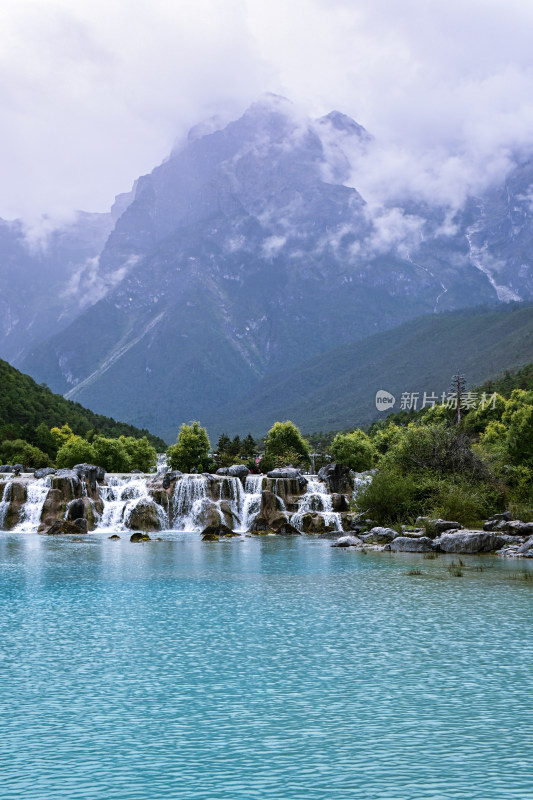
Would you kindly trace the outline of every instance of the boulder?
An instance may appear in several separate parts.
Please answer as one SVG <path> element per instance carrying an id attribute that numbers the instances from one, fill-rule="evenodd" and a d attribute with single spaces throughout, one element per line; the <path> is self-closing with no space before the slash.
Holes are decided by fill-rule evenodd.
<path id="1" fill-rule="evenodd" d="M 133 533 L 130 537 L 130 542 L 134 543 L 141 542 L 151 541 L 150 537 L 147 533 L 138 531 Z"/>
<path id="2" fill-rule="evenodd" d="M 227 476 L 236 477 L 244 481 L 249 474 L 250 474 L 250 470 L 244 465 L 233 465 L 228 468 Z"/>
<path id="3" fill-rule="evenodd" d="M 275 520 L 272 524 L 272 528 L 277 535 L 285 536 L 300 535 L 302 534 L 293 526 L 289 522 L 281 521 L 281 524 L 278 525 L 278 520 Z"/>
<path id="4" fill-rule="evenodd" d="M 120 540 L 121 537 L 117 534 L 113 534 L 107 538 L 110 540 Z"/>
<path id="5" fill-rule="evenodd" d="M 353 490 L 353 477 L 351 472 L 348 467 L 338 463 L 333 463 L 321 468 L 317 476 L 326 483 L 330 493 L 345 494 L 350 495 Z"/>
<path id="6" fill-rule="evenodd" d="M 12 470 L 12 471 L 15 475 L 19 475 L 20 473 L 24 473 L 25 471 L 24 465 L 20 464 L 14 464 Z"/>
<path id="7" fill-rule="evenodd" d="M 222 467 L 218 469 L 217 469 L 215 474 L 218 475 L 223 476 L 227 476 L 228 474 L 228 467 Z"/>
<path id="8" fill-rule="evenodd" d="M 0 473 L 12 473 L 13 471 L 13 467 L 10 465 L 0 465 Z"/>
<path id="9" fill-rule="evenodd" d="M 390 543 L 390 550 L 394 552 L 430 552 L 436 549 L 433 540 L 428 537 L 423 536 L 423 537 L 414 538 L 403 536 L 397 537 Z"/>
<path id="10" fill-rule="evenodd" d="M 426 517 L 423 526 L 426 530 L 427 535 L 433 538 L 449 530 L 460 530 L 464 528 L 459 522 L 453 521 L 449 521 L 438 518 L 436 519 Z"/>
<path id="11" fill-rule="evenodd" d="M 88 521 L 84 518 L 78 518 L 73 520 L 73 524 L 79 528 L 80 532 L 88 533 Z"/>
<path id="12" fill-rule="evenodd" d="M 131 529 L 140 529 L 143 531 L 159 531 L 161 527 L 157 506 L 153 500 L 141 499 L 129 512 L 128 516 L 124 521 L 126 526 Z"/>
<path id="13" fill-rule="evenodd" d="M 347 535 L 338 538 L 337 541 L 332 544 L 331 547 L 339 547 L 343 548 L 347 547 L 363 545 L 363 541 L 359 537 L 351 535 Z"/>
<path id="14" fill-rule="evenodd" d="M 97 482 L 102 483 L 105 479 L 106 472 L 102 467 L 92 464 L 82 463 L 74 466 L 72 470 L 77 473 L 80 478 L 85 480 L 94 492 L 96 490 Z"/>
<path id="15" fill-rule="evenodd" d="M 261 504 L 259 516 L 265 520 L 268 528 L 272 527 L 272 521 L 282 519 L 286 522 L 290 521 L 284 511 L 283 505 L 278 497 L 274 493 L 267 490 L 263 490 L 261 496 Z"/>
<path id="16" fill-rule="evenodd" d="M 509 511 L 505 511 L 505 512 L 492 515 L 487 521 L 490 522 L 509 521 L 513 520 L 513 514 Z"/>
<path id="17" fill-rule="evenodd" d="M 41 479 L 56 473 L 56 469 L 49 467 L 45 467 L 39 469 L 34 472 L 34 477 L 37 479 Z M 0 472 L 3 470 L 0 468 Z"/>
<path id="18" fill-rule="evenodd" d="M 321 534 L 334 532 L 334 525 L 327 525 L 323 516 L 315 512 L 308 512 L 301 517 L 301 527 L 303 532 L 307 534 Z"/>
<path id="19" fill-rule="evenodd" d="M 349 509 L 349 505 L 348 500 L 345 494 L 333 493 L 331 496 L 332 504 L 332 508 L 334 512 L 347 512 Z"/>
<path id="20" fill-rule="evenodd" d="M 442 552 L 460 554 L 492 552 L 499 549 L 508 543 L 506 537 L 496 533 L 474 530 L 463 530 L 459 532 L 444 533 L 433 542 Z"/>
<path id="21" fill-rule="evenodd" d="M 533 522 L 523 522 L 519 520 L 512 521 L 503 521 L 500 528 L 497 530 L 502 530 L 510 534 L 520 536 L 531 536 L 533 533 Z"/>
<path id="22" fill-rule="evenodd" d="M 221 536 L 235 535 L 231 528 L 221 523 L 217 525 L 211 526 L 206 527 L 202 532 L 202 540 L 206 541 L 217 540 Z"/>
<path id="23" fill-rule="evenodd" d="M 375 527 L 365 534 L 361 534 L 360 538 L 367 544 L 387 544 L 393 541 L 398 536 L 398 532 L 392 529 L 383 527 Z"/>
<path id="24" fill-rule="evenodd" d="M 85 527 L 78 525 L 77 522 L 73 522 L 66 520 L 56 520 L 48 529 L 43 532 L 47 535 L 67 535 L 87 533 L 86 520 L 81 521 L 85 523 Z"/>
<path id="25" fill-rule="evenodd" d="M 523 544 L 517 549 L 517 554 L 523 557 L 533 558 L 533 535 Z"/>
<path id="26" fill-rule="evenodd" d="M 163 477 L 163 487 L 165 490 L 170 488 L 170 485 L 183 475 L 183 473 L 177 470 L 165 473 Z"/>
<path id="27" fill-rule="evenodd" d="M 85 506 L 83 498 L 76 498 L 69 503 L 67 511 L 67 520 L 72 521 L 80 518 L 84 518 L 85 514 Z"/>

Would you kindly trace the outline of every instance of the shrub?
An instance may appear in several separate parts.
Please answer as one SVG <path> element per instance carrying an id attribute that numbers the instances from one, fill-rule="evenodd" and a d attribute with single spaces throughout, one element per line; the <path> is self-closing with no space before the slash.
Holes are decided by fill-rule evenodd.
<path id="1" fill-rule="evenodd" d="M 95 450 L 91 444 L 81 437 L 73 435 L 69 440 L 65 441 L 63 445 L 59 448 L 56 458 L 56 466 L 59 468 L 71 468 L 75 465 L 81 463 L 94 463 L 96 460 Z"/>
<path id="2" fill-rule="evenodd" d="M 334 460 L 357 472 L 361 472 L 369 469 L 372 467 L 376 453 L 375 449 L 369 436 L 359 429 L 350 433 L 344 434 L 338 433 L 333 440 L 330 450 Z"/>
<path id="3" fill-rule="evenodd" d="M 189 425 L 182 423 L 176 443 L 168 448 L 167 455 L 171 469 L 189 473 L 194 470 L 201 472 L 206 471 L 210 465 L 209 453 L 210 449 L 210 443 L 206 429 L 202 427 L 198 421 L 194 421 Z"/>

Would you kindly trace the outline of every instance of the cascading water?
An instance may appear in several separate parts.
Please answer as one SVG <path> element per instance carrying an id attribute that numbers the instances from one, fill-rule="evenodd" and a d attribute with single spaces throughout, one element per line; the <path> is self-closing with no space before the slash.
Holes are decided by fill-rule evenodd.
<path id="1" fill-rule="evenodd" d="M 107 485 L 98 486 L 99 492 L 104 504 L 102 515 L 96 528 L 97 532 L 125 530 L 129 519 L 133 511 L 139 503 L 144 502 L 156 505 L 161 528 L 168 528 L 168 517 L 164 509 L 155 502 L 149 492 L 145 477 L 131 476 L 117 476 L 107 475 Z"/>
<path id="2" fill-rule="evenodd" d="M 225 500 L 228 504 L 234 517 L 238 520 L 238 524 L 241 525 L 244 499 L 244 492 L 241 480 L 238 477 L 224 476 L 220 482 L 219 495 L 219 501 Z"/>
<path id="3" fill-rule="evenodd" d="M 210 502 L 209 493 L 209 479 L 204 475 L 189 474 L 181 476 L 176 482 L 172 504 L 172 530 L 193 532 L 202 530 L 202 514 Z"/>
<path id="4" fill-rule="evenodd" d="M 5 519 L 12 497 L 12 488 L 13 482 L 9 481 L 5 484 L 0 505 L 0 530 L 4 530 Z"/>
<path id="5" fill-rule="evenodd" d="M 306 494 L 300 498 L 298 510 L 292 516 L 290 520 L 291 524 L 299 531 L 303 531 L 303 518 L 305 514 L 312 513 L 319 514 L 322 518 L 326 526 L 333 526 L 334 530 L 342 531 L 342 521 L 341 514 L 333 511 L 332 500 L 325 483 L 309 475 Z"/>
<path id="6" fill-rule="evenodd" d="M 50 477 L 46 477 L 29 481 L 27 485 L 27 490 L 26 501 L 21 510 L 20 520 L 13 530 L 16 532 L 33 532 L 37 530 L 39 525 L 44 504 L 51 485 Z"/>
<path id="7" fill-rule="evenodd" d="M 245 482 L 244 491 L 241 514 L 240 515 L 241 523 L 240 532 L 244 532 L 249 531 L 260 510 L 261 504 L 261 493 L 262 489 L 263 475 L 247 475 Z"/>

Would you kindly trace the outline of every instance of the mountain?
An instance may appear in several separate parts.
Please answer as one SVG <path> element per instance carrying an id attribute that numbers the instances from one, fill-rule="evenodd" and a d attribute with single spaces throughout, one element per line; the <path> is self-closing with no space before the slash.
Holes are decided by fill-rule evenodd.
<path id="1" fill-rule="evenodd" d="M 83 435 L 92 429 L 112 438 L 117 438 L 122 435 L 138 438 L 146 436 L 152 445 L 161 452 L 166 449 L 165 442 L 145 430 L 140 430 L 135 427 L 95 413 L 74 402 L 52 393 L 48 387 L 39 385 L 29 376 L 23 374 L 4 361 L 0 359 L 0 439 L 16 437 L 31 438 L 34 429 L 43 423 L 49 428 L 55 426 L 62 427 L 66 422 L 76 434 Z"/>
<path id="2" fill-rule="evenodd" d="M 425 314 L 533 297 L 532 264 L 527 247 L 532 234 L 527 187 L 533 168 L 527 161 L 517 164 L 505 187 L 494 187 L 482 198 L 470 198 L 450 223 L 446 208 L 410 200 L 400 207 L 397 202 L 376 215 L 350 181 L 354 160 L 372 158 L 371 136 L 356 122 L 336 111 L 318 120 L 304 118 L 286 99 L 267 95 L 226 127 L 200 126 L 159 167 L 137 180 L 131 193 L 117 199 L 109 235 L 96 257 L 97 237 L 92 238 L 90 247 L 69 260 L 61 252 L 54 261 L 54 279 L 43 288 L 46 330 L 31 327 L 39 305 L 30 286 L 24 320 L 4 349 L 15 364 L 68 397 L 172 439 L 182 421 L 198 418 L 215 422 L 220 408 L 233 408 L 236 428 L 241 396 L 266 391 L 274 377 L 308 361 Z M 7 320 L 17 313 L 16 296 L 2 313 Z M 513 242 L 506 261 L 506 240 Z M 13 350 L 13 337 L 21 346 Z"/>

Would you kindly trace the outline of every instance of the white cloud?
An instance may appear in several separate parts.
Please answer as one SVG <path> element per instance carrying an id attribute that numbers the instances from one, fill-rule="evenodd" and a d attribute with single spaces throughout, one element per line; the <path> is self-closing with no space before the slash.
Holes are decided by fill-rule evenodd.
<path id="1" fill-rule="evenodd" d="M 319 116 L 335 108 L 352 116 L 375 136 L 375 165 L 357 164 L 353 180 L 362 182 L 376 208 L 390 192 L 415 191 L 422 199 L 441 197 L 450 205 L 460 204 L 466 193 L 509 168 L 511 150 L 533 142 L 533 51 L 529 37 L 533 26 L 533 4 L 520 0 L 296 0 L 225 0 L 42 0 L 3 0 L 0 9 L 0 165 L 3 187 L 0 216 L 37 217 L 46 211 L 52 218 L 76 208 L 107 210 L 115 193 L 129 189 L 133 180 L 162 160 L 190 126 L 214 114 L 235 117 L 263 91 L 281 92 Z"/>

